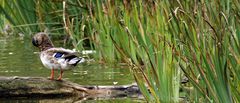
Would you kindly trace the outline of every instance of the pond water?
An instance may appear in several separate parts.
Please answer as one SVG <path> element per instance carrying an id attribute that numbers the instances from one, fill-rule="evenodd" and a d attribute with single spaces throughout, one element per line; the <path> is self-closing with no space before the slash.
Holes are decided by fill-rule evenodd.
<path id="1" fill-rule="evenodd" d="M 39 56 L 36 52 L 38 52 L 38 49 L 32 46 L 30 36 L 29 38 L 9 37 L 0 37 L 0 72 L 0 76 L 8 76 L 41 77 L 50 77 L 50 70 L 45 68 L 41 63 Z M 103 65 L 97 64 L 84 64 L 78 66 L 74 69 L 69 71 L 64 72 L 63 79 L 71 81 L 77 83 L 81 85 L 120 85 L 133 84 L 134 80 L 128 68 L 127 67 L 123 68 L 120 66 Z M 35 98 L 33 99 L 16 99 L 12 100 L 4 99 L 0 101 L 2 102 L 4 101 L 9 103 L 14 102 L 24 102 L 22 103 L 31 102 L 39 102 L 43 103 L 52 102 L 65 102 L 63 103 L 74 102 L 70 99 L 39 99 Z M 95 102 L 105 102 L 103 103 L 110 102 L 141 102 L 136 98 L 122 97 L 120 98 L 109 98 L 111 99 L 96 98 L 89 100 L 83 101 L 88 103 Z M 58 76 L 57 72 L 55 72 L 55 78 L 59 77 Z M 57 46 L 61 46 L 61 43 L 58 43 Z M 56 43 L 58 42 L 53 42 Z"/>

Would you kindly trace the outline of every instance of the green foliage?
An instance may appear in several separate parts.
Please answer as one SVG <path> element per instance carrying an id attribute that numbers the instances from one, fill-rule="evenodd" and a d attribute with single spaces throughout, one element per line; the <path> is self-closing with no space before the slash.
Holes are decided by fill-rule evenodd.
<path id="1" fill-rule="evenodd" d="M 4 15 L 7 20 L 12 24 L 15 25 L 18 30 L 22 32 L 26 32 L 35 31 L 37 30 L 36 26 L 29 25 L 27 24 L 31 24 L 35 23 L 36 19 L 35 10 L 34 12 L 35 5 L 34 1 L 25 2 L 25 0 L 12 0 L 10 3 L 9 0 L 2 0 L 0 5 L 0 9 L 2 16 Z M 5 23 L 2 23 L 1 26 L 5 25 Z"/>
<path id="2" fill-rule="evenodd" d="M 177 35 L 173 35 L 175 39 L 179 41 L 180 47 L 177 48 L 181 58 L 183 58 L 184 62 L 180 62 L 180 66 L 186 75 L 191 81 L 196 88 L 207 101 L 211 101 L 225 103 L 229 102 L 238 101 L 239 97 L 235 94 L 239 94 L 239 90 L 236 90 L 236 88 L 240 88 L 236 84 L 232 84 L 234 80 L 236 83 L 240 80 L 236 77 L 231 77 L 235 71 L 239 69 L 239 63 L 237 63 L 239 57 L 238 53 L 240 48 L 238 47 L 239 43 L 238 38 L 236 34 L 236 29 L 238 32 L 238 28 L 234 28 L 238 25 L 234 22 L 238 17 L 234 16 L 235 14 L 229 11 L 236 12 L 237 10 L 233 4 L 232 6 L 230 1 L 212 2 L 206 0 L 206 1 L 197 2 L 197 1 L 188 2 L 188 4 L 183 3 L 179 3 L 180 7 L 176 7 L 175 11 L 172 13 L 174 17 L 171 21 L 171 25 L 169 29 L 174 34 L 179 34 Z M 233 59 L 233 55 L 235 55 L 235 59 Z M 186 9 L 188 8 L 194 8 L 192 9 Z M 200 99 L 194 99 L 198 101 Z M 235 51 L 232 49 L 235 48 Z M 236 87 L 233 87 L 235 85 Z"/>
<path id="3" fill-rule="evenodd" d="M 151 6 L 155 7 L 156 11 L 151 11 L 157 16 L 154 16 L 148 12 L 143 10 L 149 9 L 143 6 L 143 1 L 132 3 L 133 7 L 129 14 L 122 6 L 121 12 L 123 13 L 122 18 L 119 19 L 121 23 L 119 29 L 123 32 L 118 32 L 111 34 L 111 37 L 114 42 L 115 46 L 121 54 L 124 60 L 129 63 L 132 68 L 133 73 L 135 78 L 139 85 L 145 97 L 148 101 L 155 102 L 178 102 L 179 96 L 179 92 L 180 70 L 177 65 L 177 61 L 173 58 L 174 56 L 172 49 L 173 49 L 173 44 L 170 44 L 171 40 L 171 35 L 168 34 L 167 29 L 164 25 L 168 24 L 167 23 L 167 15 L 159 15 L 164 12 L 162 8 L 161 9 L 162 1 L 157 4 L 152 4 Z M 126 38 L 124 39 L 118 39 L 120 38 Z"/>

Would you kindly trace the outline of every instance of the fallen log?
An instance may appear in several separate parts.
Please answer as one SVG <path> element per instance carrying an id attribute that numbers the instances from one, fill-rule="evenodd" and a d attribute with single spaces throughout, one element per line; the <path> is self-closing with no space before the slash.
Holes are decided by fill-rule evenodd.
<path id="1" fill-rule="evenodd" d="M 54 80 L 50 80 L 46 78 L 38 77 L 0 77 L 0 98 L 24 97 L 31 98 L 35 97 L 40 98 L 55 98 L 62 97 L 60 98 L 67 97 L 88 98 L 103 98 L 124 97 L 134 97 L 136 98 L 141 96 L 142 98 L 140 91 L 138 87 L 135 83 L 133 84 L 128 85 L 112 86 L 86 86 L 80 85 L 69 81 L 61 80 L 63 81 Z"/>

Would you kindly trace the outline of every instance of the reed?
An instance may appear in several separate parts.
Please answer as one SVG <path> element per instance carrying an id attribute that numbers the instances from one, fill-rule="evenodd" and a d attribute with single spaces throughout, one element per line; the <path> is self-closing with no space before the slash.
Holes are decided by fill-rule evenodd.
<path id="1" fill-rule="evenodd" d="M 36 16 L 34 12 L 35 12 L 33 8 L 35 7 L 34 1 L 25 2 L 24 0 L 13 0 L 10 2 L 7 0 L 2 0 L 0 6 L 1 14 L 4 14 L 5 18 L 7 19 L 9 23 L 13 24 L 19 32 L 26 32 L 35 31 L 37 30 L 36 26 L 28 25 L 26 24 L 31 24 L 35 23 L 36 19 Z M 18 27 L 18 25 L 24 25 L 24 27 L 22 26 Z M 5 22 L 4 24 L 1 25 L 5 25 Z"/>
<path id="2" fill-rule="evenodd" d="M 185 74 L 190 80 L 202 97 L 200 98 L 204 98 L 204 101 L 223 102 L 231 102 L 238 101 L 239 97 L 236 95 L 240 91 L 236 91 L 233 87 L 232 81 L 239 81 L 236 77 L 232 78 L 231 75 L 235 72 L 231 70 L 237 70 L 239 63 L 236 63 L 237 59 L 236 49 L 238 49 L 239 42 L 235 31 L 239 29 L 231 27 L 236 27 L 236 23 L 234 21 L 238 19 L 238 17 L 234 17 L 235 14 L 230 12 L 236 12 L 238 8 L 231 4 L 233 1 L 228 0 L 219 2 L 215 1 L 210 1 L 206 0 L 204 1 L 196 1 L 188 2 L 188 4 L 181 2 L 178 7 L 174 7 L 176 8 L 174 12 L 172 12 L 173 16 L 171 23 L 170 29 L 172 33 L 170 34 L 179 34 L 177 35 L 173 35 L 175 40 L 179 41 L 179 46 L 177 51 L 184 62 L 178 62 L 181 68 Z M 193 99 L 201 102 L 199 97 L 195 97 Z M 235 56 L 235 60 L 233 60 L 232 54 L 236 54 Z M 235 63 L 231 64 L 230 61 L 231 60 L 235 61 Z M 235 51 L 231 49 L 235 47 Z M 235 90 L 233 92 L 231 88 Z"/>
<path id="3" fill-rule="evenodd" d="M 161 2 L 157 3 L 149 4 L 149 6 L 155 6 L 152 8 L 147 8 L 147 7 L 142 0 L 131 4 L 132 6 L 130 11 L 125 8 L 122 2 L 105 2 L 101 3 L 97 2 L 97 10 L 104 10 L 96 12 L 99 14 L 94 17 L 100 22 L 96 24 L 98 28 L 99 27 L 97 36 L 99 36 L 100 42 L 107 42 L 114 47 L 107 46 L 112 49 L 116 48 L 116 51 L 121 54 L 117 54 L 116 59 L 119 55 L 123 61 L 128 63 L 131 68 L 135 78 L 143 93 L 145 97 L 148 101 L 155 102 L 178 102 L 179 96 L 179 87 L 180 69 L 177 65 L 177 62 L 174 58 L 172 49 L 175 46 L 171 44 L 171 35 L 167 31 L 167 27 L 165 26 L 167 23 L 167 15 L 163 15 L 164 9 L 160 6 L 164 4 Z M 151 12 L 145 11 L 147 9 L 152 10 Z M 154 16 L 150 13 L 153 13 L 157 16 Z M 106 48 L 105 46 L 100 48 Z M 98 5 L 102 5 L 101 7 Z M 103 34 L 100 33 L 103 32 Z"/>

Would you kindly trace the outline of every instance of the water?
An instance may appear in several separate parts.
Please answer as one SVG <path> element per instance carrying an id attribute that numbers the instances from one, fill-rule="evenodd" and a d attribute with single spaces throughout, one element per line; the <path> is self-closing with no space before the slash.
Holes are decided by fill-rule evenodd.
<path id="1" fill-rule="evenodd" d="M 50 75 L 50 70 L 45 68 L 41 63 L 38 53 L 38 49 L 32 46 L 31 42 L 31 38 L 24 38 L 26 39 L 15 37 L 0 37 L 0 76 L 12 76 L 35 77 L 49 77 Z M 132 75 L 131 75 L 129 70 L 127 67 L 123 68 L 119 66 L 113 66 L 94 64 L 84 64 L 78 66 L 74 69 L 69 71 L 65 71 L 63 77 L 64 80 L 68 80 L 81 85 L 123 85 L 130 84 L 134 82 Z M 19 99 L 9 100 L 5 99 L 0 101 L 11 102 L 42 102 L 44 103 L 57 101 L 56 102 L 62 101 L 69 102 L 75 102 L 75 100 L 70 98 L 66 99 L 38 99 L 34 98 L 36 99 Z M 125 97 L 120 97 L 122 98 L 108 99 L 99 98 L 97 99 L 88 100 L 84 101 L 89 103 L 92 102 L 139 102 L 139 100 L 135 98 L 136 99 Z M 58 72 L 55 72 L 55 78 L 59 77 L 58 76 Z M 61 47 L 61 42 L 60 44 L 56 44 Z"/>

